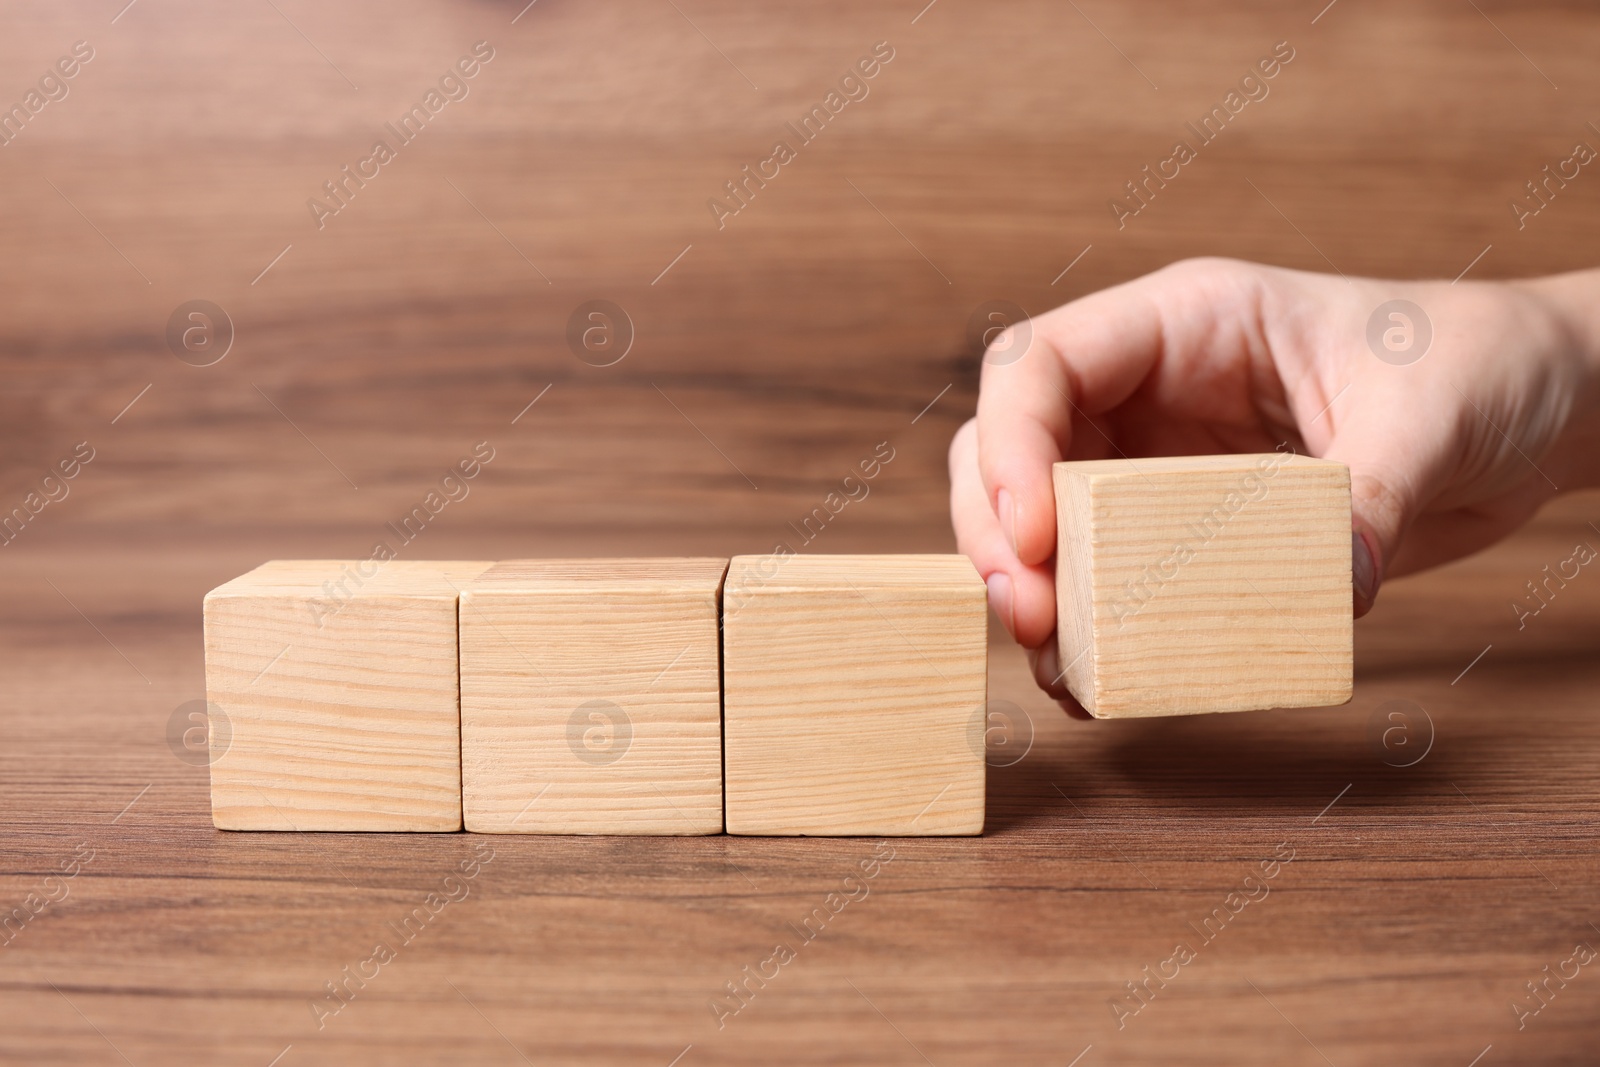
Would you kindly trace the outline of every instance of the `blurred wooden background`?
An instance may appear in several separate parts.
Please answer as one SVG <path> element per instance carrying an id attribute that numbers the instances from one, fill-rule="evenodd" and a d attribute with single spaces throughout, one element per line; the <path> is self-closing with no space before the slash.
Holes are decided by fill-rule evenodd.
<path id="1" fill-rule="evenodd" d="M 977 358 L 966 324 L 978 304 L 1002 298 L 1035 312 L 1189 255 L 1220 254 L 1346 274 L 1494 278 L 1593 266 L 1600 243 L 1600 177 L 1586 170 L 1521 230 L 1508 204 L 1580 140 L 1600 147 L 1600 15 L 1582 3 L 1159 2 L 730 4 L 719 0 L 351 5 L 98 0 L 9 6 L 0 16 L 0 104 L 18 102 L 81 40 L 94 55 L 0 152 L 0 508 L 18 506 L 50 466 L 87 440 L 96 457 L 0 554 L 0 914 L 20 905 L 83 842 L 95 859 L 0 950 L 0 1060 L 34 1063 L 582 1063 L 915 1062 L 1468 1064 L 1592 1062 L 1600 980 L 1584 968 L 1519 1028 L 1514 1004 L 1599 932 L 1595 908 L 1600 594 L 1580 582 L 1522 632 L 1508 603 L 1600 517 L 1594 497 L 1562 500 L 1517 540 L 1446 572 L 1394 585 L 1358 632 L 1358 698 L 1349 708 L 1162 723 L 1069 724 L 1030 687 L 1015 649 L 995 644 L 993 696 L 1018 703 L 1037 735 L 1025 760 L 991 772 L 990 833 L 980 840 L 902 842 L 874 888 L 722 1029 L 708 1006 L 873 848 L 863 841 L 505 839 L 463 900 L 320 1030 L 310 1003 L 469 852 L 477 838 L 225 835 L 209 829 L 205 771 L 175 758 L 165 735 L 174 708 L 203 694 L 198 610 L 202 592 L 270 556 L 361 556 L 480 440 L 496 458 L 405 552 L 413 558 L 763 552 L 884 440 L 896 459 L 809 547 L 816 551 L 948 551 L 944 447 L 974 404 Z M 1295 57 L 1195 161 L 1120 230 L 1106 204 L 1283 40 Z M 881 41 L 894 51 L 867 89 L 720 230 L 706 206 Z M 306 206 L 480 40 L 494 52 L 468 86 L 319 230 Z M 1112 1004 L 1283 841 L 1296 853 L 1272 889 L 1120 1029 Z M 591 299 L 625 308 L 635 339 L 620 363 L 591 367 L 568 348 L 568 317 Z M 202 298 L 225 309 L 235 340 L 216 365 L 188 366 L 167 345 L 168 316 Z M 1396 769 L 1366 736 L 1370 718 L 1395 698 L 1425 708 L 1438 735 L 1423 762 Z"/>

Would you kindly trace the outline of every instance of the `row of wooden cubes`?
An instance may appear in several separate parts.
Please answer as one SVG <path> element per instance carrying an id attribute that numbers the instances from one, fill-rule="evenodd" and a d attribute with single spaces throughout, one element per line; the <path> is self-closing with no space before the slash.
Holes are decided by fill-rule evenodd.
<path id="1" fill-rule="evenodd" d="M 239 830 L 408 831 L 575 834 L 943 835 L 981 832 L 985 797 L 986 606 L 984 584 L 963 556 L 787 556 L 704 559 L 523 560 L 500 562 L 272 561 L 212 591 L 205 599 L 206 690 L 213 717 L 212 808 L 216 827 Z"/>

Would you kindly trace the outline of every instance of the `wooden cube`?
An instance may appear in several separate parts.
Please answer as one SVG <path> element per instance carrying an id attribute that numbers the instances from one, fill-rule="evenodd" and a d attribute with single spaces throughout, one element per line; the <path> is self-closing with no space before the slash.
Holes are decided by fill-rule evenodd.
<path id="1" fill-rule="evenodd" d="M 504 561 L 481 575 L 462 592 L 461 633 L 463 799 L 465 824 L 469 831 L 502 833 L 603 834 L 715 834 L 723 827 L 719 614 L 726 559 L 596 559 Z"/>
<path id="2" fill-rule="evenodd" d="M 217 828 L 238 830 L 453 831 L 461 828 L 457 639 L 457 589 L 490 564 L 321 560 L 270 562 L 217 588 L 204 601 L 207 698 L 228 720 L 227 749 L 211 754 L 212 817 Z"/>
<path id="3" fill-rule="evenodd" d="M 730 566 L 723 619 L 726 819 L 730 834 L 807 835 L 948 835 L 981 833 L 985 811 L 986 594 L 983 582 L 965 557 L 937 555 L 857 556 L 737 556 Z"/>
<path id="4" fill-rule="evenodd" d="M 1268 454 L 1056 463 L 1053 470 L 1058 514 L 1057 584 L 1059 649 L 1069 691 L 1092 714 L 1105 719 L 1341 704 L 1352 695 L 1351 497 L 1349 473 L 1344 464 L 1289 454 Z"/>

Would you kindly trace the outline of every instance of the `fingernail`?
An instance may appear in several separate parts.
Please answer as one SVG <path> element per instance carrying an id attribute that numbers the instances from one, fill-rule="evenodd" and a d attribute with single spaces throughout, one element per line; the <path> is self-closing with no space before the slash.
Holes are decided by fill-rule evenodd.
<path id="1" fill-rule="evenodd" d="M 1002 571 L 996 571 L 986 580 L 988 604 L 1014 638 L 1015 632 L 1012 583 L 1008 574 Z"/>
<path id="2" fill-rule="evenodd" d="M 1372 606 L 1377 591 L 1377 572 L 1374 556 L 1364 534 L 1359 531 L 1352 531 L 1352 584 L 1357 613 L 1363 613 Z"/>
<path id="3" fill-rule="evenodd" d="M 1037 684 L 1048 694 L 1058 698 L 1066 694 L 1063 679 L 1064 674 L 1060 666 L 1059 648 L 1057 636 L 1053 635 L 1038 651 L 1033 664 Z"/>
<path id="4" fill-rule="evenodd" d="M 1002 488 L 997 491 L 996 502 L 997 516 L 1014 554 L 1018 553 L 1015 526 L 1015 505 L 1012 497 L 1007 489 Z"/>

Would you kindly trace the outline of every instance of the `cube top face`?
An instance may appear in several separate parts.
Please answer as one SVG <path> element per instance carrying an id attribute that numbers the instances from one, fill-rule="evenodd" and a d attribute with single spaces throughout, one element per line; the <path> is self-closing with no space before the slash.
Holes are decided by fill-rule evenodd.
<path id="1" fill-rule="evenodd" d="M 984 583 L 964 556 L 943 554 L 878 555 L 795 555 L 751 555 L 734 557 L 728 569 L 727 589 L 729 593 L 830 590 L 875 587 L 899 591 L 900 595 L 937 597 L 984 591 Z"/>
<path id="2" fill-rule="evenodd" d="M 277 560 L 268 562 L 208 592 L 206 600 L 234 597 L 255 597 L 265 595 L 294 595 L 323 598 L 336 602 L 354 597 L 392 594 L 410 597 L 435 597 L 454 600 L 460 587 L 492 566 L 488 562 L 389 560 Z"/>
<path id="3" fill-rule="evenodd" d="M 727 832 L 782 835 L 948 835 L 981 833 L 984 817 L 987 630 L 986 587 L 968 561 L 961 556 L 748 556 L 732 560 L 723 621 Z"/>
<path id="4" fill-rule="evenodd" d="M 490 595 L 500 592 L 524 593 L 536 591 L 620 592 L 634 594 L 692 594 L 715 595 L 721 587 L 729 562 L 727 558 L 620 558 L 616 559 L 539 559 L 502 561 L 477 576 L 473 586 L 473 595 Z"/>
<path id="5" fill-rule="evenodd" d="M 210 767 L 214 824 L 225 830 L 450 831 L 461 828 L 455 588 L 490 564 L 353 560 L 271 562 L 210 592 L 204 602 L 207 699 L 227 717 L 231 736 Z"/>
<path id="6" fill-rule="evenodd" d="M 727 559 L 510 561 L 488 571 L 463 589 L 460 622 L 461 660 L 462 792 L 465 827 L 474 832 L 589 834 L 713 834 L 723 829 L 720 649 L 720 591 Z"/>
<path id="7" fill-rule="evenodd" d="M 1343 704 L 1352 693 L 1351 537 L 1349 471 L 1339 462 L 1277 454 L 1055 463 L 1054 473 L 1058 513 L 1058 632 L 1069 689 L 1087 710 L 1103 718 Z"/>

